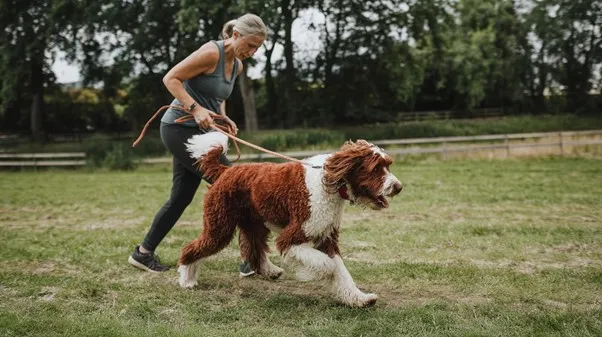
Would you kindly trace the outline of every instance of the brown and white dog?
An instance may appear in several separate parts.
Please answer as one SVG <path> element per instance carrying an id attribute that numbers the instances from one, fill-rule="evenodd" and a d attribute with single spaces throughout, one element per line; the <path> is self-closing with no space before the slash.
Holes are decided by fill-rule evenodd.
<path id="1" fill-rule="evenodd" d="M 305 160 L 315 166 L 306 166 L 296 162 L 243 164 L 231 167 L 221 165 L 218 160 L 219 156 L 227 151 L 228 138 L 220 133 L 214 132 L 189 138 L 187 148 L 193 158 L 198 158 L 200 168 L 213 184 L 205 196 L 203 218 L 204 229 L 199 237 L 184 247 L 178 262 L 179 282 L 182 287 L 190 288 L 197 285 L 197 270 L 201 259 L 217 253 L 230 243 L 238 226 L 240 233 L 241 257 L 250 263 L 257 273 L 265 277 L 274 279 L 281 276 L 284 270 L 274 264 L 267 258 L 268 245 L 267 241 L 270 231 L 278 233 L 275 244 L 285 263 L 296 268 L 297 277 L 302 280 L 313 280 L 326 279 L 330 281 L 334 295 L 347 306 L 361 307 L 373 305 L 377 299 L 376 294 L 367 294 L 358 289 L 341 259 L 338 243 L 342 212 L 346 201 L 378 210 L 388 207 L 387 197 L 394 196 L 402 190 L 401 182 L 388 170 L 393 161 L 383 150 L 363 140 L 345 142 L 339 151 L 329 155 L 319 155 Z"/>

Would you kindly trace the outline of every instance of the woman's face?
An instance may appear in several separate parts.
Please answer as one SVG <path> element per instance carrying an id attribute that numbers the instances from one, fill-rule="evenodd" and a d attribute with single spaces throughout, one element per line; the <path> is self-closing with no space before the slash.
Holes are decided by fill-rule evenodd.
<path id="1" fill-rule="evenodd" d="M 235 40 L 234 49 L 238 58 L 242 60 L 253 56 L 254 54 L 263 43 L 264 41 L 264 37 L 259 35 L 240 36 L 236 30 L 234 33 Z"/>

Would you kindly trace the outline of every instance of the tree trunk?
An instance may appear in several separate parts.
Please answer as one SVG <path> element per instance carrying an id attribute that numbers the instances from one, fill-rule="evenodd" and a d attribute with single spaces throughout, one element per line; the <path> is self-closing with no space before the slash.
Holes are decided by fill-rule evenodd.
<path id="1" fill-rule="evenodd" d="M 239 85 L 244 107 L 245 125 L 245 130 L 248 132 L 254 132 L 258 130 L 257 114 L 256 110 L 254 92 L 251 80 L 247 75 L 248 63 L 246 63 L 244 69 L 239 78 Z"/>
<path id="2" fill-rule="evenodd" d="M 272 76 L 272 69 L 271 56 L 273 52 L 273 48 L 266 51 L 265 79 L 266 89 L 267 89 L 268 103 L 268 113 L 270 121 L 270 126 L 283 127 L 275 123 L 281 123 L 282 119 L 278 118 L 278 113 L 277 109 L 278 103 L 278 96 L 275 85 L 274 80 Z"/>
<path id="3" fill-rule="evenodd" d="M 294 20 L 290 0 L 283 0 L 282 5 L 282 14 L 285 33 L 284 40 L 284 54 L 286 63 L 285 76 L 286 81 L 285 88 L 286 97 L 282 103 L 285 110 L 283 114 L 285 127 L 289 128 L 293 126 L 296 118 L 295 113 L 292 108 L 295 95 L 296 80 L 293 53 L 292 30 L 292 24 Z"/>
<path id="4" fill-rule="evenodd" d="M 46 141 L 46 136 L 44 128 L 44 108 L 43 65 L 43 60 L 39 59 L 33 59 L 31 65 L 31 87 L 30 89 L 33 96 L 30 112 L 30 126 L 32 137 L 35 142 L 42 143 Z"/>

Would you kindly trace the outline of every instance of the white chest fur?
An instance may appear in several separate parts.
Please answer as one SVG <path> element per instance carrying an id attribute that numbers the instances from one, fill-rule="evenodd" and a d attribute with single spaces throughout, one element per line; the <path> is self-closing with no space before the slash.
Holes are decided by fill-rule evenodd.
<path id="1" fill-rule="evenodd" d="M 307 167 L 305 169 L 305 183 L 309 193 L 309 197 L 310 217 L 302 226 L 305 235 L 315 241 L 321 241 L 321 239 L 330 235 L 335 228 L 339 228 L 344 204 L 344 200 L 337 194 L 330 194 L 324 191 L 322 183 L 323 169 L 319 169 Z M 320 155 L 306 160 L 315 165 L 322 165 L 327 157 L 327 155 Z"/>

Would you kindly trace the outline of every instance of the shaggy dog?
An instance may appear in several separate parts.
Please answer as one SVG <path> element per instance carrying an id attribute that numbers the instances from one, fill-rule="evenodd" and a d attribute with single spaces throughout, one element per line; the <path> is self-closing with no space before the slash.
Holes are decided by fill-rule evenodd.
<path id="1" fill-rule="evenodd" d="M 192 157 L 197 158 L 200 169 L 214 183 L 205 196 L 203 218 L 204 229 L 199 237 L 184 247 L 178 262 L 179 284 L 187 289 L 197 285 L 197 271 L 200 260 L 218 252 L 228 245 L 239 227 L 241 257 L 250 263 L 259 275 L 273 279 L 280 277 L 284 270 L 273 264 L 267 257 L 268 246 L 267 241 L 271 230 L 278 234 L 275 244 L 285 263 L 296 268 L 297 277 L 302 280 L 328 279 L 331 284 L 334 295 L 344 304 L 356 307 L 372 306 L 377 300 L 376 294 L 367 294 L 358 289 L 341 259 L 338 243 L 342 212 L 346 201 L 378 210 L 388 207 L 387 197 L 394 196 L 402 190 L 401 182 L 388 170 L 393 161 L 383 150 L 363 140 L 345 142 L 340 150 L 330 155 L 319 155 L 305 160 L 312 165 L 304 165 L 297 162 L 279 163 L 252 163 L 229 167 L 219 164 L 219 156 L 227 150 L 228 138 L 218 132 L 193 136 L 186 145 Z"/>

